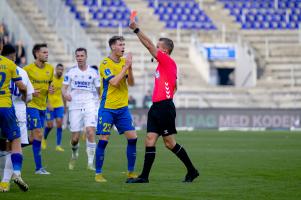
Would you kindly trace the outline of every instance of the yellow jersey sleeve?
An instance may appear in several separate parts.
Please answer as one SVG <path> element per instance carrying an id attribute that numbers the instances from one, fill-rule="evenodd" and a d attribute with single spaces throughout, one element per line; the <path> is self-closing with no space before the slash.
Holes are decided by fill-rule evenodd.
<path id="1" fill-rule="evenodd" d="M 52 94 L 49 93 L 48 98 L 49 104 L 54 108 L 63 107 L 64 105 L 63 101 L 62 92 L 63 78 L 64 80 L 63 76 L 59 78 L 58 79 L 55 75 L 51 84 L 54 88 L 54 93 Z"/>
<path id="2" fill-rule="evenodd" d="M 27 106 L 31 108 L 35 108 L 41 110 L 46 110 L 47 104 L 47 100 L 48 96 L 49 86 L 53 80 L 54 70 L 53 66 L 47 63 L 46 62 L 44 68 L 40 68 L 35 65 L 35 62 L 24 67 L 24 69 L 27 73 L 32 84 L 34 88 L 34 89 L 39 91 L 39 96 L 33 98 L 31 102 L 29 102 Z"/>
<path id="3" fill-rule="evenodd" d="M 0 56 L 0 107 L 11 107 L 12 105 L 11 94 L 10 89 L 10 85 L 11 81 L 15 81 L 22 80 L 22 79 L 19 75 L 17 69 L 17 67 L 14 62 L 2 56 Z"/>
<path id="4" fill-rule="evenodd" d="M 100 75 L 103 79 L 108 80 L 109 80 L 115 76 L 114 72 L 115 71 L 110 68 L 111 67 L 110 62 L 111 64 L 111 60 L 109 58 L 105 58 L 101 63 L 99 69 Z"/>

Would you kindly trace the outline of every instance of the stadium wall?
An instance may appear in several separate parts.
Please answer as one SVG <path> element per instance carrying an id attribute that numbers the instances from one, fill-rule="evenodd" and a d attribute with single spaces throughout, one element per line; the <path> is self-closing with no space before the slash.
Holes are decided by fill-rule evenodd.
<path id="1" fill-rule="evenodd" d="M 233 130 L 264 130 L 268 129 L 275 130 L 287 130 L 300 129 L 301 109 L 250 109 L 222 108 L 188 109 L 183 109 L 179 108 L 177 111 L 176 125 L 179 130 L 211 129 L 215 129 L 226 130 L 230 129 Z M 132 112 L 136 127 L 139 129 L 145 129 L 147 120 L 147 109 L 133 109 Z"/>

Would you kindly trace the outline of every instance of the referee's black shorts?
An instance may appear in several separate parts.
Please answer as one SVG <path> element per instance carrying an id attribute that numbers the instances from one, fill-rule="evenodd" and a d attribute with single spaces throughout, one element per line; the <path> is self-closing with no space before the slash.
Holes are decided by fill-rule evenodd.
<path id="1" fill-rule="evenodd" d="M 175 124 L 176 114 L 176 109 L 174 104 L 172 100 L 164 100 L 162 101 L 153 103 L 148 113 L 147 126 L 147 132 L 153 132 L 163 136 L 163 137 L 166 136 L 170 135 L 178 133 L 177 132 Z"/>

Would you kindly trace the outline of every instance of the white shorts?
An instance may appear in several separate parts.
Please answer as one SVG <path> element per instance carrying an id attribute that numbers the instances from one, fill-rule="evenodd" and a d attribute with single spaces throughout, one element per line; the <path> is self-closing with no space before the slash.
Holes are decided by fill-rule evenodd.
<path id="1" fill-rule="evenodd" d="M 19 126 L 20 127 L 21 137 L 21 144 L 27 144 L 29 143 L 28 138 L 27 124 L 26 113 L 26 109 L 25 105 L 14 104 L 16 116 L 17 117 Z"/>
<path id="2" fill-rule="evenodd" d="M 69 114 L 70 130 L 72 132 L 80 132 L 86 127 L 96 127 L 95 110 L 95 106 L 83 109 L 81 109 L 69 110 Z"/>

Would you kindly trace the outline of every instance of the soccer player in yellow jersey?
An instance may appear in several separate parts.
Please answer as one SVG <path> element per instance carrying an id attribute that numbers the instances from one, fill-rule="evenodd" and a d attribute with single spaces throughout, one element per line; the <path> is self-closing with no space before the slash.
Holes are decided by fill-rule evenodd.
<path id="1" fill-rule="evenodd" d="M 35 91 L 33 95 L 32 101 L 27 105 L 27 115 L 28 127 L 31 132 L 31 136 L 33 153 L 36 167 L 35 172 L 37 174 L 51 174 L 42 167 L 41 148 L 41 143 L 43 135 L 42 128 L 44 127 L 45 115 L 47 105 L 47 101 L 48 93 L 53 91 L 53 87 L 49 84 L 53 81 L 54 67 L 47 63 L 48 59 L 48 51 L 47 44 L 35 44 L 32 51 L 33 55 L 35 59 L 34 63 L 32 63 L 24 67 L 24 69 L 27 73 Z"/>
<path id="2" fill-rule="evenodd" d="M 23 160 L 23 158 L 20 137 L 20 131 L 11 98 L 11 93 L 9 88 L 11 81 L 14 81 L 19 90 L 22 95 L 22 100 L 26 102 L 27 92 L 26 86 L 22 82 L 21 78 L 17 72 L 17 66 L 10 60 L 0 55 L 0 129 L 1 135 L 4 139 L 8 139 L 11 143 L 11 159 L 13 167 L 13 174 L 12 178 L 14 182 L 25 187 L 24 191 L 28 190 L 27 184 L 22 180 L 21 176 L 21 172 Z M 10 189 L 1 184 L 0 187 L 0 191 L 5 192 Z M 3 47 L 3 38 L 0 34 L 0 54 Z"/>
<path id="3" fill-rule="evenodd" d="M 136 148 L 137 136 L 131 115 L 128 108 L 128 85 L 133 86 L 134 84 L 134 79 L 132 69 L 132 55 L 129 53 L 126 58 L 123 58 L 125 47 L 124 37 L 120 36 L 113 36 L 109 41 L 109 45 L 111 49 L 111 54 L 101 62 L 99 69 L 102 83 L 101 86 L 101 101 L 98 114 L 97 135 L 100 135 L 96 151 L 96 171 L 95 182 L 104 182 L 108 181 L 102 176 L 102 168 L 104 160 L 105 149 L 108 142 L 112 126 L 115 125 L 118 130 L 119 134 L 124 134 L 128 142 L 127 149 L 128 171 L 128 178 L 134 178 L 137 176 L 133 173 L 136 159 Z"/>
<path id="4" fill-rule="evenodd" d="M 64 114 L 64 110 L 65 104 L 63 100 L 62 91 L 63 82 L 64 78 L 63 79 L 64 66 L 61 64 L 57 64 L 56 68 L 55 69 L 55 73 L 52 84 L 54 89 L 54 93 L 48 95 L 48 104 L 46 112 L 46 118 L 47 124 L 44 130 L 44 138 L 42 141 L 42 149 L 46 149 L 47 145 L 46 141 L 49 133 L 53 127 L 53 121 L 55 118 L 57 130 L 56 145 L 56 151 L 60 151 L 61 152 L 65 150 L 61 147 L 62 133 L 62 126 Z"/>

